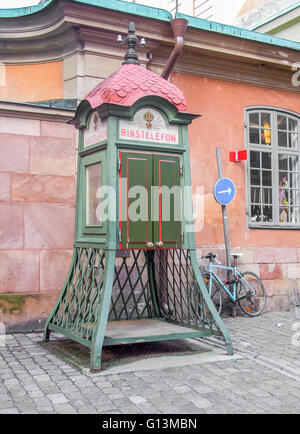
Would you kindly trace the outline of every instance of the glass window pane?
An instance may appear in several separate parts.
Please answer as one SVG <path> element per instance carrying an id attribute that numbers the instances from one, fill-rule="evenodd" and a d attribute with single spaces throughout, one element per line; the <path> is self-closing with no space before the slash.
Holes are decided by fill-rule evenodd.
<path id="1" fill-rule="evenodd" d="M 299 196 L 299 190 L 297 189 L 293 190 L 290 190 L 290 195 L 289 193 L 290 199 L 290 204 L 294 206 L 298 206 L 300 205 Z"/>
<path id="2" fill-rule="evenodd" d="M 285 154 L 279 154 L 278 156 L 278 160 L 279 170 L 288 170 L 288 156 Z"/>
<path id="3" fill-rule="evenodd" d="M 261 131 L 257 128 L 250 128 L 249 137 L 250 143 L 257 144 L 261 143 L 260 142 L 259 137 L 259 131 Z"/>
<path id="4" fill-rule="evenodd" d="M 278 115 L 277 116 L 277 121 L 278 129 L 281 130 L 287 130 L 287 118 L 286 116 Z"/>
<path id="5" fill-rule="evenodd" d="M 272 222 L 273 220 L 273 210 L 272 206 L 265 206 L 263 207 L 262 208 L 262 213 L 263 213 L 262 217 L 262 221 L 267 222 Z"/>
<path id="6" fill-rule="evenodd" d="M 263 152 L 262 153 L 262 168 L 267 169 L 271 169 L 271 153 Z"/>
<path id="7" fill-rule="evenodd" d="M 86 167 L 86 225 L 98 225 L 101 223 L 101 219 L 97 212 L 97 208 L 100 202 L 100 198 L 97 198 L 97 192 L 101 184 L 101 163 L 96 163 Z"/>
<path id="8" fill-rule="evenodd" d="M 259 127 L 259 113 L 250 113 L 249 118 L 250 126 L 254 126 Z"/>
<path id="9" fill-rule="evenodd" d="M 263 204 L 267 204 L 271 205 L 272 203 L 272 190 L 269 188 L 263 188 L 262 191 L 262 202 Z"/>
<path id="10" fill-rule="evenodd" d="M 279 218 L 280 222 L 288 222 L 288 199 L 287 178 L 287 174 L 284 172 L 280 172 L 279 175 Z"/>
<path id="11" fill-rule="evenodd" d="M 272 184 L 272 172 L 270 171 L 262 171 L 262 185 L 265 186 L 271 186 Z"/>
<path id="12" fill-rule="evenodd" d="M 260 166 L 260 152 L 254 151 L 250 151 L 250 166 L 253 168 L 259 168 Z"/>
<path id="13" fill-rule="evenodd" d="M 286 207 L 280 206 L 279 213 L 279 220 L 281 223 L 288 222 L 288 207 Z"/>
<path id="14" fill-rule="evenodd" d="M 270 114 L 268 113 L 261 113 L 261 127 L 263 127 L 261 130 L 261 144 L 271 144 L 271 131 Z"/>
<path id="15" fill-rule="evenodd" d="M 260 193 L 260 188 L 251 188 L 251 203 L 255 204 L 259 203 Z"/>
<path id="16" fill-rule="evenodd" d="M 267 144 L 267 145 L 271 144 L 271 130 L 269 129 L 262 129 L 261 132 L 261 144 Z"/>
<path id="17" fill-rule="evenodd" d="M 261 126 L 266 128 L 270 128 L 270 113 L 261 113 Z"/>
<path id="18" fill-rule="evenodd" d="M 297 121 L 295 119 L 289 118 L 288 127 L 289 125 L 289 131 L 296 132 L 297 132 Z"/>
<path id="19" fill-rule="evenodd" d="M 258 170 L 251 169 L 251 185 L 260 185 L 260 171 Z"/>
<path id="20" fill-rule="evenodd" d="M 287 147 L 287 133 L 285 132 L 280 132 L 279 130 L 278 135 L 278 145 L 283 147 Z"/>
<path id="21" fill-rule="evenodd" d="M 289 176 L 289 187 L 292 188 L 299 188 L 299 174 L 297 173 L 290 173 Z"/>
<path id="22" fill-rule="evenodd" d="M 287 172 L 279 172 L 279 186 L 285 188 L 287 188 L 288 185 Z"/>
<path id="23" fill-rule="evenodd" d="M 289 157 L 289 170 L 292 171 L 298 171 L 298 156 L 293 156 Z"/>
<path id="24" fill-rule="evenodd" d="M 295 224 L 299 224 L 300 222 L 300 207 L 293 207 L 291 208 L 290 217 L 290 222 Z"/>
<path id="25" fill-rule="evenodd" d="M 297 148 L 298 146 L 298 134 L 296 133 L 288 133 L 288 146 L 291 148 Z"/>
<path id="26" fill-rule="evenodd" d="M 261 206 L 253 205 L 251 207 L 251 221 L 254 222 L 259 222 L 261 219 Z"/>

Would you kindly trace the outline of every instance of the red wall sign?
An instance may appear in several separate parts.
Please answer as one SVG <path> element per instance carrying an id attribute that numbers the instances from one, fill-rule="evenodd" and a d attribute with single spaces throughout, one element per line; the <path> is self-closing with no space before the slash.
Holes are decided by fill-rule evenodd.
<path id="1" fill-rule="evenodd" d="M 247 150 L 240 150 L 242 151 L 237 151 L 229 152 L 229 160 L 232 162 L 238 162 L 243 160 L 247 160 Z"/>

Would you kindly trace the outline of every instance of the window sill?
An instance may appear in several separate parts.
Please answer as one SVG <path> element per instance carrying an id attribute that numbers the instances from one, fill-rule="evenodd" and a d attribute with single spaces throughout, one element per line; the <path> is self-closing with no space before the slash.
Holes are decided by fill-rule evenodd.
<path id="1" fill-rule="evenodd" d="M 262 225 L 257 225 L 249 224 L 248 227 L 250 229 L 274 229 L 279 230 L 277 229 L 286 230 L 300 230 L 300 225 L 296 226 L 288 226 L 270 225 L 265 224 L 267 225 L 260 224 Z"/>

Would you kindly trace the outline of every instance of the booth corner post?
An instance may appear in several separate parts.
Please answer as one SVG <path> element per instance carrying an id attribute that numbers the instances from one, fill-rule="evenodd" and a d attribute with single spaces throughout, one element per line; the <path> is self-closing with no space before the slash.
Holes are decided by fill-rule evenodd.
<path id="1" fill-rule="evenodd" d="M 233 354 L 230 337 L 208 294 L 197 264 L 194 233 L 187 229 L 188 225 L 184 218 L 186 208 L 192 210 L 192 194 L 181 195 L 184 186 L 191 186 L 188 135 L 188 125 L 198 116 L 187 113 L 185 97 L 179 89 L 160 76 L 140 66 L 134 53 L 134 26 L 129 26 L 130 56 L 125 55 L 125 61 L 117 71 L 93 89 L 78 106 L 73 123 L 79 130 L 75 236 L 72 262 L 63 288 L 45 326 L 44 339 L 49 340 L 51 331 L 58 332 L 90 349 L 90 371 L 100 371 L 103 346 L 188 338 L 196 338 L 214 335 L 224 340 L 228 353 Z M 145 194 L 146 200 L 138 202 L 140 196 L 131 193 L 141 186 Z M 141 214 L 139 219 L 131 218 L 131 209 Z M 179 209 L 181 218 L 177 218 Z M 164 219 L 165 209 L 168 213 Z"/>

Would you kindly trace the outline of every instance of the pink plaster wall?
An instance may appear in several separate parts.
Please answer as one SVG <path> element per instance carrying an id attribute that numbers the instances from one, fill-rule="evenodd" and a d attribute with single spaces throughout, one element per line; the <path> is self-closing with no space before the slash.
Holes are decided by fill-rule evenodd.
<path id="1" fill-rule="evenodd" d="M 200 186 L 204 188 L 204 221 L 201 230 L 195 234 L 196 244 L 199 249 L 199 255 L 204 251 L 215 251 L 220 253 L 221 260 L 225 262 L 224 245 L 224 237 L 221 208 L 214 198 L 213 189 L 218 176 L 216 156 L 216 146 L 220 147 L 223 166 L 223 175 L 231 178 L 234 182 L 237 190 L 235 199 L 227 208 L 230 245 L 232 251 L 237 250 L 244 254 L 240 261 L 244 270 L 251 270 L 260 276 L 264 283 L 268 297 L 267 304 L 267 310 L 280 310 L 290 307 L 292 302 L 292 288 L 300 290 L 300 230 L 249 229 L 246 222 L 245 181 L 245 162 L 233 163 L 229 161 L 229 152 L 244 149 L 244 111 L 247 106 L 266 105 L 290 110 L 300 113 L 300 101 L 299 94 L 270 89 L 256 86 L 233 83 L 214 79 L 174 73 L 171 81 L 182 90 L 187 99 L 188 112 L 203 115 L 194 121 L 189 128 L 189 136 L 191 167 L 191 175 L 193 187 Z"/>
<path id="2" fill-rule="evenodd" d="M 76 137 L 74 127 L 68 124 L 36 120 L 1 117 L 0 122 L 0 294 L 46 294 L 60 291 L 66 276 L 71 259 L 74 231 L 75 203 L 75 151 Z M 51 304 L 48 310 L 53 306 L 53 296 L 50 296 Z M 35 310 L 39 310 L 39 303 L 35 303 Z M 31 316 L 35 317 L 35 313 L 31 311 Z"/>

